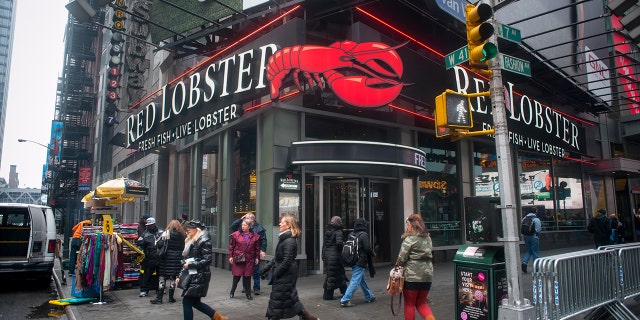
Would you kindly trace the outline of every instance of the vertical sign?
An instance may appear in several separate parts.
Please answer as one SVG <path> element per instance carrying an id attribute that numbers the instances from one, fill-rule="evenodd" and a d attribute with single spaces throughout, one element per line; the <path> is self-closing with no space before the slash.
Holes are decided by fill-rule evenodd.
<path id="1" fill-rule="evenodd" d="M 293 214 L 300 223 L 300 218 L 301 178 L 300 174 L 295 174 L 288 172 L 284 172 L 282 173 L 277 173 L 275 178 L 276 188 L 276 208 L 275 212 L 274 223 L 278 223 L 282 214 Z"/>

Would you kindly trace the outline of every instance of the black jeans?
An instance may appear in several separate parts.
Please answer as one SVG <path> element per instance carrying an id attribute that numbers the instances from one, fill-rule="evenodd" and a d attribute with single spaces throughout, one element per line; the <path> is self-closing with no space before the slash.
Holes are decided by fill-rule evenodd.
<path id="1" fill-rule="evenodd" d="M 151 289 L 152 290 L 157 290 L 159 282 L 158 278 L 159 272 L 157 263 L 154 265 L 143 265 L 141 268 L 143 272 L 141 281 L 140 282 L 140 292 L 147 292 Z M 155 276 L 154 274 L 155 271 Z"/>
<path id="2" fill-rule="evenodd" d="M 82 241 L 80 238 L 72 238 L 70 244 L 69 261 L 68 265 L 69 271 L 69 275 L 71 276 L 75 275 L 75 270 L 76 264 L 77 254 L 81 247 Z"/>

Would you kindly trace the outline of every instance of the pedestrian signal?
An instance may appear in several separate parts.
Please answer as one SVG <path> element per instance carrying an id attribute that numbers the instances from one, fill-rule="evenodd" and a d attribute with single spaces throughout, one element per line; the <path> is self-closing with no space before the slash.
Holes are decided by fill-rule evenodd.
<path id="1" fill-rule="evenodd" d="M 436 106 L 435 111 L 435 118 L 436 130 L 442 127 L 447 128 L 469 128 L 473 127 L 472 114 L 471 105 L 469 95 L 457 93 L 451 90 L 447 90 L 440 95 L 436 97 L 435 102 Z"/>

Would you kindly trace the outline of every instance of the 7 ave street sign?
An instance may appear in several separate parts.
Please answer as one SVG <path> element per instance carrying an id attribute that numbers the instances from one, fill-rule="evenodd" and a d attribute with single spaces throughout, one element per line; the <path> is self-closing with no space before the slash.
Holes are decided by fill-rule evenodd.
<path id="1" fill-rule="evenodd" d="M 518 29 L 496 22 L 494 23 L 495 27 L 498 37 L 508 40 L 515 43 L 521 43 L 521 31 Z"/>

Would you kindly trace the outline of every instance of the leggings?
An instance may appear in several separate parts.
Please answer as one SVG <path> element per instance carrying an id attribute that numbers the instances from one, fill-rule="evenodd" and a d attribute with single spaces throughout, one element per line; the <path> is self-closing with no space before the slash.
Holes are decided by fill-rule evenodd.
<path id="1" fill-rule="evenodd" d="M 433 314 L 431 309 L 426 303 L 426 299 L 428 295 L 429 291 L 425 290 L 408 290 L 404 289 L 402 293 L 404 297 L 404 316 L 405 320 L 415 320 L 415 310 L 417 309 L 419 314 L 424 318 L 428 316 Z"/>

